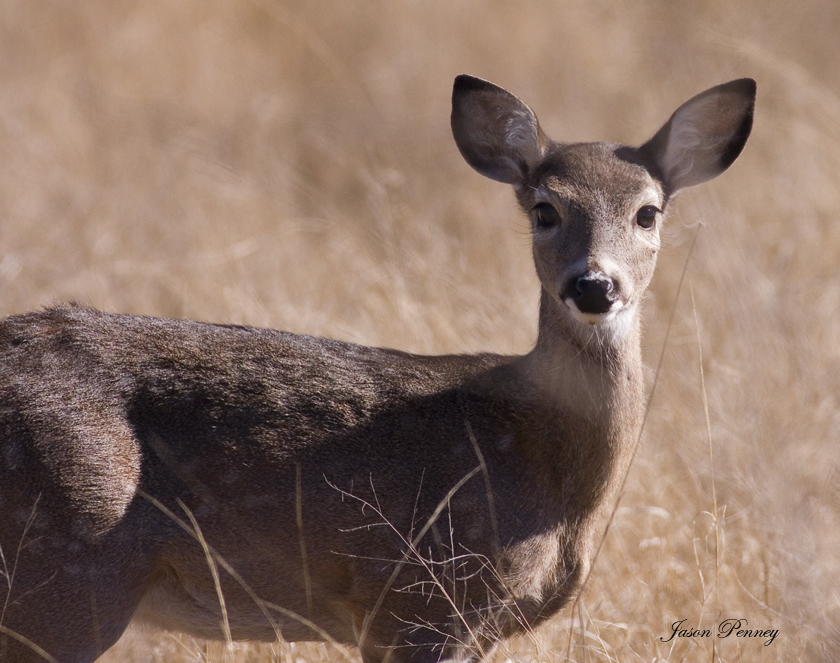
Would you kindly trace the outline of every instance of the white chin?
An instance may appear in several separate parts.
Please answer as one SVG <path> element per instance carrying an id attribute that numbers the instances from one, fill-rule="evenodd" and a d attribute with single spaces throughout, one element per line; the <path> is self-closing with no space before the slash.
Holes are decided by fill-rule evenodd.
<path id="1" fill-rule="evenodd" d="M 598 326 L 605 325 L 613 321 L 619 313 L 627 308 L 623 302 L 619 301 L 615 302 L 609 311 L 602 313 L 589 313 L 581 312 L 571 298 L 566 298 L 564 302 L 575 319 L 582 323 L 594 326 Z"/>

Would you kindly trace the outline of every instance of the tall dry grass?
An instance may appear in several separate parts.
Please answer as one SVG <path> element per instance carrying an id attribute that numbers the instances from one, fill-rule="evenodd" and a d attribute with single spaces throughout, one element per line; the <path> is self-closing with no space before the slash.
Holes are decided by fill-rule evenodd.
<path id="1" fill-rule="evenodd" d="M 456 152 L 448 127 L 450 84 L 455 74 L 469 71 L 510 88 L 536 109 L 547 132 L 558 139 L 642 142 L 692 93 L 745 74 L 759 80 L 755 132 L 741 160 L 720 180 L 680 196 L 646 309 L 646 359 L 652 373 L 670 329 L 641 450 L 581 603 L 529 638 L 507 642 L 497 658 L 522 661 L 646 661 L 835 661 L 840 659 L 840 107 L 840 5 L 830 0 L 792 3 L 778 0 L 610 3 L 598 0 L 510 3 L 503 0 L 303 2 L 299 0 L 108 1 L 1 0 L 0 13 L 0 312 L 6 315 L 70 298 L 110 310 L 268 326 L 427 353 L 467 351 L 527 352 L 534 338 L 538 289 L 530 260 L 528 229 L 507 189 L 473 173 Z M 287 645 L 224 647 L 178 636 L 130 630 L 103 661 L 234 661 L 311 663 L 336 657 L 322 646 Z M 755 640 L 698 638 L 662 643 L 676 619 L 693 628 L 710 628 L 729 616 L 748 619 L 750 626 L 780 630 L 771 646 Z"/>

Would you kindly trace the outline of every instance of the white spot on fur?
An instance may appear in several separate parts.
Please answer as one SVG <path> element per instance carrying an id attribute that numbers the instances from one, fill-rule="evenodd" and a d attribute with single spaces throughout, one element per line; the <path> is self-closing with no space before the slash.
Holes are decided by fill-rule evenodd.
<path id="1" fill-rule="evenodd" d="M 612 340 L 619 341 L 625 338 L 632 329 L 637 308 L 635 304 L 629 305 L 619 300 L 615 301 L 608 312 L 597 314 L 580 312 L 572 298 L 565 298 L 564 302 L 574 318 L 583 324 L 598 328 L 599 332 L 606 333 Z"/>

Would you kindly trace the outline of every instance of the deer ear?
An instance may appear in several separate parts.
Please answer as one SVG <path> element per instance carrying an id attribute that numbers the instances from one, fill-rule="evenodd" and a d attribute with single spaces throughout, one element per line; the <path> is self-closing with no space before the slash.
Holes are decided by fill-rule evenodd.
<path id="1" fill-rule="evenodd" d="M 651 156 L 657 165 L 667 191 L 672 195 L 683 188 L 695 185 L 711 179 L 725 171 L 741 153 L 752 128 L 756 89 L 755 80 L 745 78 L 717 86 L 698 94 L 680 107 L 652 139 L 639 149 Z"/>
<path id="2" fill-rule="evenodd" d="M 478 172 L 492 179 L 506 183 L 515 184 L 524 182 L 541 157 L 545 146 L 545 137 L 532 110 L 516 97 L 502 88 L 481 79 L 466 75 L 459 75 L 455 80 L 453 90 L 451 123 L 454 139 L 465 160 Z"/>

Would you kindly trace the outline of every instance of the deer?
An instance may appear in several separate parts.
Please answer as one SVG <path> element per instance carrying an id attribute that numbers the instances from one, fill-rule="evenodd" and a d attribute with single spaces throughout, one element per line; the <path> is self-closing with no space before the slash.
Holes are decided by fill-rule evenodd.
<path id="1" fill-rule="evenodd" d="M 756 83 L 747 77 L 710 88 L 681 105 L 650 140 L 637 148 L 606 142 L 562 143 L 547 138 L 531 108 L 500 86 L 466 74 L 454 79 L 451 125 L 456 145 L 470 167 L 488 178 L 512 185 L 518 204 L 530 220 L 534 263 L 541 287 L 537 338 L 530 353 L 520 356 L 489 354 L 424 356 L 265 329 L 101 312 L 79 304 L 57 305 L 0 321 L 0 566 L 0 661 L 92 662 L 116 642 L 132 620 L 210 640 L 325 641 L 358 648 L 363 663 L 423 663 L 484 660 L 503 639 L 534 629 L 574 600 L 591 566 L 598 516 L 612 503 L 642 426 L 646 391 L 641 354 L 640 305 L 654 272 L 666 210 L 679 191 L 719 176 L 739 157 L 752 128 Z"/>

